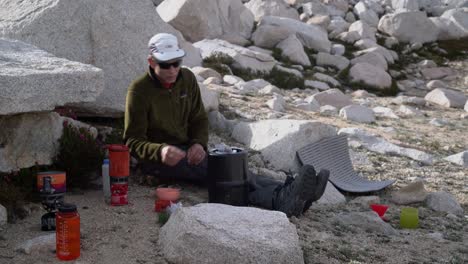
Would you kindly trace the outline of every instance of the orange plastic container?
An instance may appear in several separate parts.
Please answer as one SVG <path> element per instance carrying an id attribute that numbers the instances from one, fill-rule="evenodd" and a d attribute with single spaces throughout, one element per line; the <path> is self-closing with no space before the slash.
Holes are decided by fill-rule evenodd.
<path id="1" fill-rule="evenodd" d="M 72 260 L 77 259 L 80 255 L 80 217 L 78 213 L 75 205 L 71 204 L 64 204 L 60 206 L 56 215 L 56 255 L 58 259 L 63 260 Z"/>
<path id="2" fill-rule="evenodd" d="M 130 173 L 129 166 L 130 168 L 130 161 L 129 148 L 125 145 L 114 144 L 112 145 L 108 145 L 110 165 L 109 172 L 110 177 L 128 177 Z"/>

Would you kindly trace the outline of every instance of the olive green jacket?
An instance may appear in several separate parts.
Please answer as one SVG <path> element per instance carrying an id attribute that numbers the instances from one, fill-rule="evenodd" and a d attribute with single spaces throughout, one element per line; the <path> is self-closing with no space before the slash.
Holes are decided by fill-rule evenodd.
<path id="1" fill-rule="evenodd" d="M 139 159 L 160 162 L 160 150 L 166 145 L 192 145 L 196 143 L 200 144 L 206 149 L 208 138 L 208 119 L 204 107 L 198 84 L 196 78 L 192 72 L 185 68 L 181 68 L 176 81 L 170 89 L 163 88 L 161 84 L 154 74 L 154 70 L 150 68 L 149 72 L 135 80 L 128 89 L 126 103 L 124 133 L 124 142 L 130 149 L 131 153 Z"/>

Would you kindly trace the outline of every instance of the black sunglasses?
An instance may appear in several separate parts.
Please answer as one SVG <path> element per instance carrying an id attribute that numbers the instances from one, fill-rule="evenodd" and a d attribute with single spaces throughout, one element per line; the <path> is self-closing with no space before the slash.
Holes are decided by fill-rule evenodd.
<path id="1" fill-rule="evenodd" d="M 158 63 L 159 67 L 163 69 L 170 69 L 171 66 L 175 68 L 178 68 L 180 66 L 182 61 L 181 60 L 177 60 L 177 61 L 171 63 L 159 62 Z"/>

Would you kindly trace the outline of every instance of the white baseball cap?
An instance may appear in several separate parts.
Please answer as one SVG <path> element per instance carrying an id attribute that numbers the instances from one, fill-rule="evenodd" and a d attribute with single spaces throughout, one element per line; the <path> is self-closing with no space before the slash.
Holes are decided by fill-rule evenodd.
<path id="1" fill-rule="evenodd" d="M 177 38 L 174 35 L 166 33 L 160 33 L 153 36 L 150 40 L 148 44 L 149 49 L 152 56 L 158 61 L 162 62 L 172 60 L 172 59 L 181 58 L 185 56 L 185 51 L 179 47 Z"/>

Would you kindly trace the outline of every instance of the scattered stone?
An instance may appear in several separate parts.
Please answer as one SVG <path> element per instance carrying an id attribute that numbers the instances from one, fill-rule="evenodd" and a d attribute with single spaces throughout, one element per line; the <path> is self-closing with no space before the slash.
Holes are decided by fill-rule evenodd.
<path id="1" fill-rule="evenodd" d="M 310 66 L 311 64 L 309 58 L 305 52 L 302 44 L 298 38 L 297 39 L 296 35 L 292 34 L 284 40 L 279 43 L 278 43 L 276 47 L 280 49 L 282 52 L 282 56 L 286 57 L 293 62 L 296 63 L 306 66 Z"/>
<path id="2" fill-rule="evenodd" d="M 321 106 L 319 111 L 322 116 L 334 116 L 338 115 L 338 109 L 336 107 L 329 105 L 323 105 L 325 106 Z"/>
<path id="3" fill-rule="evenodd" d="M 422 181 L 418 181 L 409 184 L 406 186 L 400 189 L 393 192 L 392 191 L 391 198 L 392 202 L 393 202 L 400 205 L 407 205 L 412 203 L 416 203 L 423 202 L 426 198 L 428 194 L 426 190 L 425 189 L 424 184 Z"/>
<path id="4" fill-rule="evenodd" d="M 344 94 L 338 89 L 331 89 L 312 95 L 312 98 L 316 100 L 321 106 L 328 105 L 330 105 L 340 109 L 345 106 L 349 105 L 353 105 L 350 97 Z"/>
<path id="5" fill-rule="evenodd" d="M 198 66 L 191 68 L 191 70 L 194 74 L 196 74 L 200 76 L 204 79 L 208 79 L 210 77 L 214 77 L 220 80 L 224 78 L 216 71 L 210 68 L 200 67 L 201 66 Z"/>
<path id="6" fill-rule="evenodd" d="M 349 63 L 350 63 L 348 59 L 346 57 L 328 54 L 329 53 L 320 52 L 317 54 L 316 61 L 317 65 L 322 66 L 331 66 L 336 68 L 341 71 L 342 70 L 348 67 Z"/>
<path id="7" fill-rule="evenodd" d="M 425 79 L 432 80 L 437 79 L 441 79 L 445 77 L 453 75 L 455 73 L 451 68 L 447 67 L 436 67 L 434 68 L 425 68 L 421 69 L 421 73 Z"/>
<path id="8" fill-rule="evenodd" d="M 466 168 L 468 168 L 468 151 L 462 151 L 464 152 L 457 153 L 457 154 L 446 157 L 445 160 L 446 160 L 452 163 L 457 164 Z"/>
<path id="9" fill-rule="evenodd" d="M 395 114 L 391 108 L 383 107 L 375 107 L 372 109 L 376 116 L 381 117 L 385 117 L 395 119 L 399 119 L 399 117 Z"/>
<path id="10" fill-rule="evenodd" d="M 55 251 L 56 245 L 56 237 L 55 233 L 51 234 L 39 236 L 32 239 L 28 240 L 21 244 L 16 246 L 15 251 L 17 251 L 22 253 L 29 254 L 28 255 L 33 253 L 44 252 L 50 253 L 54 251 Z"/>
<path id="11" fill-rule="evenodd" d="M 358 63 L 367 63 L 378 67 L 385 71 L 388 69 L 388 64 L 384 56 L 377 52 L 370 52 L 363 55 L 357 57 L 351 60 L 351 64 L 354 65 Z"/>
<path id="12" fill-rule="evenodd" d="M 314 79 L 325 82 L 329 83 L 333 88 L 339 87 L 341 83 L 332 77 L 328 75 L 318 72 L 313 75 L 313 77 Z"/>
<path id="13" fill-rule="evenodd" d="M 390 87 L 392 83 L 392 79 L 390 75 L 382 69 L 368 63 L 364 63 L 360 62 L 362 63 L 357 63 L 350 68 L 349 74 L 351 81 L 357 83 L 362 82 L 367 85 L 377 88 L 381 89 L 385 89 Z"/>
<path id="14" fill-rule="evenodd" d="M 428 123 L 434 126 L 441 127 L 442 127 L 448 124 L 448 121 L 444 119 L 434 118 Z"/>
<path id="15" fill-rule="evenodd" d="M 378 196 L 360 196 L 350 201 L 351 204 L 358 204 L 364 207 L 370 208 L 368 207 L 372 204 L 380 204 L 380 197 Z"/>
<path id="16" fill-rule="evenodd" d="M 4 206 L 0 204 L 0 227 L 6 225 L 8 220 L 8 217 L 7 210 Z"/>
<path id="17" fill-rule="evenodd" d="M 369 25 L 376 28 L 379 22 L 379 16 L 362 1 L 360 1 L 355 5 L 353 10 L 355 14 L 357 14 L 360 20 L 365 22 Z"/>
<path id="18" fill-rule="evenodd" d="M 221 204 L 201 204 L 191 207 L 183 207 L 175 212 L 161 229 L 159 239 L 159 244 L 165 257 L 169 262 L 177 264 L 194 263 L 207 263 L 207 262 L 231 264 L 238 263 L 304 263 L 302 250 L 299 243 L 299 238 L 295 227 L 282 212 L 258 209 L 253 207 L 237 207 Z"/>
<path id="19" fill-rule="evenodd" d="M 426 86 L 426 87 L 430 89 L 443 88 L 447 88 L 447 84 L 446 86 L 445 82 L 438 80 L 433 80 L 429 82 L 428 82 Z"/>
<path id="20" fill-rule="evenodd" d="M 463 215 L 464 212 L 463 209 L 453 196 L 451 194 L 444 192 L 436 192 L 428 195 L 426 199 L 426 205 L 431 209 L 438 212 L 442 212 L 451 213 L 457 215 Z"/>
<path id="21" fill-rule="evenodd" d="M 345 52 L 345 48 L 344 45 L 340 44 L 333 44 L 331 50 L 331 54 L 334 55 L 339 56 L 343 56 Z"/>
<path id="22" fill-rule="evenodd" d="M 283 112 L 285 108 L 286 102 L 282 96 L 277 94 L 274 94 L 273 99 L 267 101 L 266 103 L 269 108 L 275 111 L 279 112 Z"/>
<path id="23" fill-rule="evenodd" d="M 262 120 L 254 123 L 239 122 L 234 128 L 232 132 L 232 137 L 239 142 L 253 149 L 261 152 L 265 160 L 269 161 L 272 166 L 279 170 L 289 170 L 293 168 L 298 168 L 298 162 L 296 156 L 296 151 L 302 147 L 315 142 L 323 138 L 336 135 L 336 129 L 332 126 L 315 121 L 295 120 Z M 277 154 L 282 152 L 282 156 Z"/>
<path id="24" fill-rule="evenodd" d="M 433 156 L 424 152 L 414 149 L 400 147 L 387 141 L 380 137 L 378 137 L 363 129 L 359 128 L 354 128 L 343 128 L 339 130 L 338 134 L 347 134 L 351 140 L 356 141 L 361 145 L 367 149 L 371 151 L 383 154 L 395 155 L 404 156 L 409 158 L 420 162 L 426 165 L 432 165 L 434 161 L 433 160 Z"/>
<path id="25" fill-rule="evenodd" d="M 467 102 L 467 97 L 461 92 L 453 90 L 451 90 L 443 88 L 437 88 L 428 93 L 424 98 L 427 102 L 449 108 L 463 108 L 465 103 Z"/>
<path id="26" fill-rule="evenodd" d="M 258 93 L 260 94 L 267 95 L 271 95 L 275 93 L 278 94 L 282 94 L 281 90 L 277 87 L 273 85 L 269 84 L 259 90 Z"/>
<path id="27" fill-rule="evenodd" d="M 202 82 L 205 85 L 216 84 L 218 85 L 222 83 L 222 80 L 218 78 L 214 77 L 210 77 L 208 78 Z"/>
<path id="28" fill-rule="evenodd" d="M 424 116 L 423 112 L 422 112 L 416 108 L 412 107 L 413 106 L 401 105 L 398 110 L 398 113 L 403 116 L 408 117 L 422 117 Z"/>
<path id="29" fill-rule="evenodd" d="M 380 20 L 378 25 L 378 29 L 383 32 L 398 39 L 400 42 L 421 43 L 433 42 L 433 41 L 437 40 L 438 34 L 438 30 L 434 23 L 428 18 L 425 12 L 411 11 L 384 15 Z"/>
<path id="30" fill-rule="evenodd" d="M 245 81 L 241 78 L 233 75 L 227 75 L 223 76 L 223 81 L 228 84 L 232 85 L 236 85 L 235 84 L 240 82 L 244 82 Z"/>
<path id="31" fill-rule="evenodd" d="M 371 123 L 375 121 L 375 119 L 374 112 L 370 109 L 364 106 L 356 105 L 350 105 L 344 107 L 340 110 L 339 114 L 343 119 L 357 122 L 362 123 Z"/>
<path id="32" fill-rule="evenodd" d="M 370 26 L 366 23 L 360 20 L 354 22 L 349 26 L 348 33 L 355 32 L 359 35 L 359 39 L 369 39 L 373 41 L 376 41 L 375 35 L 376 31 L 376 29 Z M 348 38 L 351 36 L 347 36 Z"/>
<path id="33" fill-rule="evenodd" d="M 326 90 L 330 89 L 330 87 L 327 83 L 319 81 L 309 80 L 305 80 L 304 84 L 305 84 L 306 87 L 308 87 L 320 90 Z"/>
<path id="34" fill-rule="evenodd" d="M 243 93 L 256 93 L 263 88 L 269 85 L 271 85 L 270 83 L 262 79 L 256 79 L 246 82 L 239 82 L 234 85 L 234 87 Z"/>
<path id="35" fill-rule="evenodd" d="M 323 195 L 316 203 L 316 204 L 321 205 L 334 205 L 343 203 L 347 202 L 345 196 L 338 191 L 334 186 L 334 185 L 329 182 L 328 181 L 325 191 Z"/>
<path id="36" fill-rule="evenodd" d="M 423 106 L 426 104 L 426 100 L 422 98 L 418 97 L 403 96 L 401 95 L 393 99 L 392 98 L 392 103 L 399 105 L 401 104 L 414 105 L 419 106 Z"/>
<path id="37" fill-rule="evenodd" d="M 341 225 L 349 228 L 353 228 L 353 227 L 361 229 L 368 232 L 386 235 L 395 235 L 399 233 L 389 224 L 383 221 L 378 215 L 378 214 L 372 211 L 367 212 L 361 212 L 341 213 L 336 215 L 332 220 L 337 222 Z"/>

